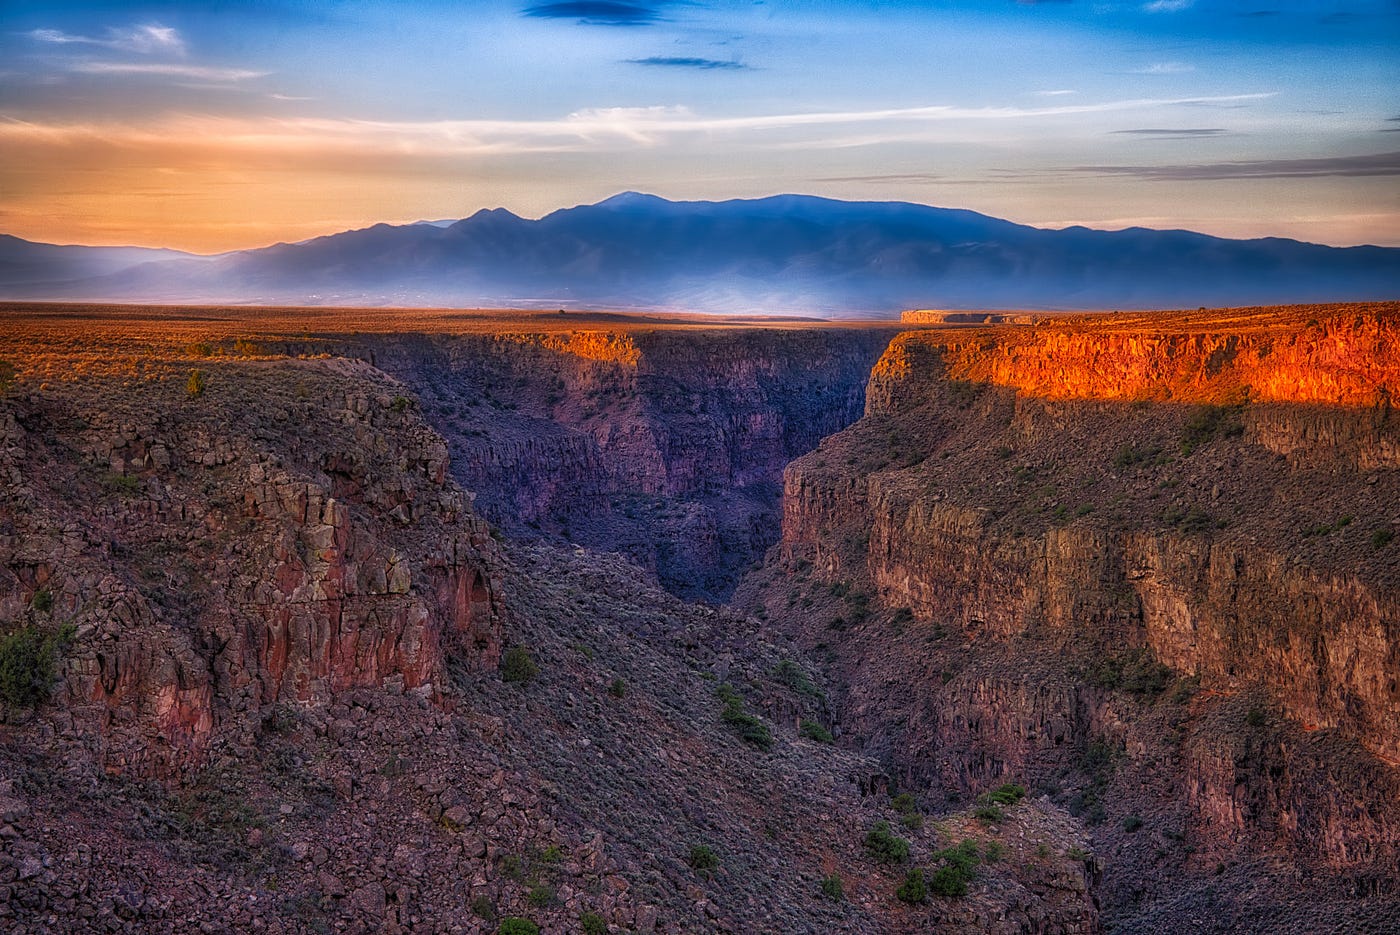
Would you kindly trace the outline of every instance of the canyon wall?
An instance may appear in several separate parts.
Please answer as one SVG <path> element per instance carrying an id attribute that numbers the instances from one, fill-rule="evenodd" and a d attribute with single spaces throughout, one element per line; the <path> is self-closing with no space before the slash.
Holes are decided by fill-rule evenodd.
<path id="1" fill-rule="evenodd" d="M 590 547 L 622 552 L 654 573 L 666 588 L 686 596 L 718 600 L 728 595 L 741 572 L 777 540 L 780 479 L 786 463 L 860 416 L 869 372 L 894 331 L 872 327 L 834 328 L 653 329 L 629 328 L 443 335 L 368 335 L 318 346 L 340 355 L 359 356 L 407 383 L 422 402 L 424 417 L 449 441 L 453 476 L 474 495 L 480 513 L 512 535 L 556 537 Z"/>
<path id="2" fill-rule="evenodd" d="M 996 329 L 927 331 L 898 336 L 873 370 L 864 419 L 791 465 L 785 476 L 782 544 L 767 568 L 742 585 L 738 599 L 828 654 L 847 689 L 840 717 L 853 736 L 896 763 L 907 780 L 952 800 L 1008 780 L 1039 782 L 1094 820 L 1143 824 L 1191 845 L 1177 856 L 1185 872 L 1279 849 L 1344 870 L 1363 886 L 1400 893 L 1400 548 L 1391 541 L 1400 533 L 1400 427 L 1389 406 L 1400 383 L 1400 324 L 1392 306 L 1279 311 L 1233 310 L 1202 315 L 1066 318 Z M 1132 846 L 1146 841 L 1109 829 L 1102 834 L 1121 856 L 1108 873 L 1105 892 L 1121 906 L 1153 860 Z"/>
<path id="3" fill-rule="evenodd" d="M 0 616 L 41 626 L 60 619 L 75 626 L 57 694 L 64 739 L 88 746 L 109 772 L 161 776 L 199 765 L 213 745 L 254 732 L 266 707 L 279 702 L 328 702 L 343 691 L 366 686 L 434 697 L 452 654 L 469 667 L 496 666 L 503 612 L 496 597 L 496 544 L 447 474 L 447 447 L 404 404 L 394 385 L 367 367 L 347 360 L 206 365 L 207 388 L 197 397 L 186 392 L 181 369 L 161 379 L 81 379 L 7 406 L 1 471 L 7 477 L 0 509 Z"/>

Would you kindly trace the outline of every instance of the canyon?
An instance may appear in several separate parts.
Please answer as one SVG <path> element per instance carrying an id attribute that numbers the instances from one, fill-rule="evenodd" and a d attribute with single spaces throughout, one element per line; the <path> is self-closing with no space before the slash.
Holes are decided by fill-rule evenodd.
<path id="1" fill-rule="evenodd" d="M 1382 932 L 1400 925 L 1400 467 L 1400 304 L 1369 304 L 1090 315 L 911 311 L 904 321 L 863 323 L 624 314 L 6 305 L 0 356 L 15 373 L 0 401 L 0 621 L 5 632 L 43 634 L 54 668 L 34 702 L 6 700 L 0 728 L 0 918 L 24 931 L 496 931 L 507 917 L 531 918 L 545 932 Z M 913 867 L 947 875 L 960 844 L 976 857 L 963 894 L 901 890 Z M 884 862 L 869 838 L 882 821 L 909 855 Z"/>

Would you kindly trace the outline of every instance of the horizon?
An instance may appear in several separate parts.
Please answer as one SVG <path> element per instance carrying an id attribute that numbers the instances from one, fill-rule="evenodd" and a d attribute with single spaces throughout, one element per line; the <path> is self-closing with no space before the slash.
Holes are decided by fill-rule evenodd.
<path id="1" fill-rule="evenodd" d="M 207 255 L 296 242 L 353 229 L 469 215 L 493 206 L 529 219 L 633 189 L 680 201 L 723 201 L 798 192 L 837 200 L 950 206 L 1038 228 L 1187 230 L 1232 239 L 1275 237 L 1336 246 L 1400 246 L 1394 178 L 1400 171 L 1397 43 L 1400 8 L 1384 0 L 1303 3 L 1253 10 L 1214 0 L 1101 3 L 1048 2 L 906 3 L 818 0 L 786 4 L 489 0 L 466 9 L 431 0 L 387 8 L 364 2 L 327 5 L 295 1 L 274 5 L 23 3 L 7 5 L 0 49 L 6 60 L 0 108 L 0 231 L 40 243 L 163 247 Z"/>
<path id="2" fill-rule="evenodd" d="M 1052 227 L 1025 223 L 991 215 L 973 208 L 886 199 L 846 199 L 804 192 L 782 191 L 764 195 L 723 199 L 690 198 L 672 199 L 654 193 L 629 189 L 612 194 L 593 202 L 560 205 L 538 213 L 522 214 L 502 205 L 487 205 L 459 217 L 419 218 L 407 221 L 369 221 L 362 226 L 313 234 L 294 241 L 282 240 L 205 253 L 164 244 L 112 243 L 82 243 L 75 241 L 34 241 L 2 230 L 0 234 L 43 245 L 59 247 L 94 247 L 120 249 L 174 250 L 205 259 L 236 253 L 257 251 L 279 246 L 294 246 L 349 233 L 365 231 L 384 226 L 399 228 L 423 225 L 441 228 L 470 220 L 478 214 L 504 211 L 522 220 L 536 222 L 561 212 L 600 205 L 628 195 L 659 199 L 669 204 L 715 205 L 740 202 L 756 202 L 789 197 L 802 198 L 853 205 L 899 205 L 951 212 L 967 212 L 991 219 L 1044 231 L 1063 231 L 1077 228 L 1107 233 L 1141 230 L 1163 233 L 1188 233 L 1228 240 L 1282 240 L 1320 246 L 1332 246 L 1341 249 L 1372 247 L 1390 248 L 1390 245 L 1367 242 L 1337 245 L 1267 234 L 1250 237 L 1230 237 L 1187 228 L 1147 227 L 1136 225 L 1117 227 L 1099 227 L 1081 224 Z"/>

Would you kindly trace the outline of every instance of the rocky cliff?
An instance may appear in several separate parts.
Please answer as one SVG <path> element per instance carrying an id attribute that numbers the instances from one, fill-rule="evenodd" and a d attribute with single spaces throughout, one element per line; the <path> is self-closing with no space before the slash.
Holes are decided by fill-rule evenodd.
<path id="1" fill-rule="evenodd" d="M 62 620 L 75 628 L 58 697 L 65 714 L 64 736 L 92 746 L 108 772 L 158 776 L 200 765 L 219 739 L 247 732 L 269 703 L 327 701 L 349 688 L 392 686 L 432 698 L 453 652 L 467 665 L 495 668 L 501 639 L 501 610 L 494 598 L 496 545 L 459 490 L 447 483 L 447 448 L 406 406 L 393 385 L 367 368 L 347 362 L 288 362 L 205 366 L 206 390 L 192 397 L 176 369 L 132 380 L 105 376 L 57 386 L 6 407 L 0 511 L 0 616 L 41 626 Z"/>
<path id="2" fill-rule="evenodd" d="M 370 335 L 315 344 L 316 348 L 363 358 L 405 382 L 423 402 L 424 417 L 448 439 L 454 476 L 476 496 L 476 509 L 512 535 L 546 536 L 626 554 L 651 571 L 664 586 L 678 594 L 715 600 L 726 597 L 745 568 L 777 540 L 781 470 L 790 460 L 860 417 L 869 370 L 895 332 L 879 328 L 591 328 L 423 336 Z"/>
<path id="3" fill-rule="evenodd" d="M 1391 543 L 1400 522 L 1400 474 L 1393 459 L 1400 432 L 1389 405 L 1400 379 L 1400 323 L 1392 306 L 1058 320 L 998 329 L 919 332 L 897 337 L 873 371 L 865 419 L 790 466 L 785 477 L 783 543 L 773 565 L 745 584 L 739 598 L 827 651 L 848 690 L 841 717 L 863 743 L 900 763 L 908 776 L 953 800 L 1013 777 L 1053 788 L 1083 816 L 1111 825 L 1094 836 L 1122 854 L 1106 870 L 1105 892 L 1121 925 L 1134 917 L 1129 905 L 1165 898 L 1148 884 L 1151 864 L 1226 866 L 1278 851 L 1321 862 L 1365 890 L 1400 891 L 1400 733 L 1400 554 Z"/>

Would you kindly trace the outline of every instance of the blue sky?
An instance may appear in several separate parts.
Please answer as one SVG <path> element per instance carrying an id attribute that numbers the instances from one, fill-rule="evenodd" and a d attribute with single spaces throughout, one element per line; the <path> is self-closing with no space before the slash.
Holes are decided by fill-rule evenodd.
<path id="1" fill-rule="evenodd" d="M 906 200 L 975 210 L 1036 225 L 1187 227 L 1228 236 L 1284 235 L 1325 243 L 1400 243 L 1400 2 L 1227 2 L 1223 0 L 1066 0 L 909 3 L 598 0 L 449 3 L 9 3 L 0 8 L 0 231 L 50 241 L 162 245 L 209 251 L 291 240 L 375 222 L 465 216 L 482 207 L 503 206 L 529 217 L 633 188 L 676 198 L 720 199 L 795 191 L 862 200 Z"/>

